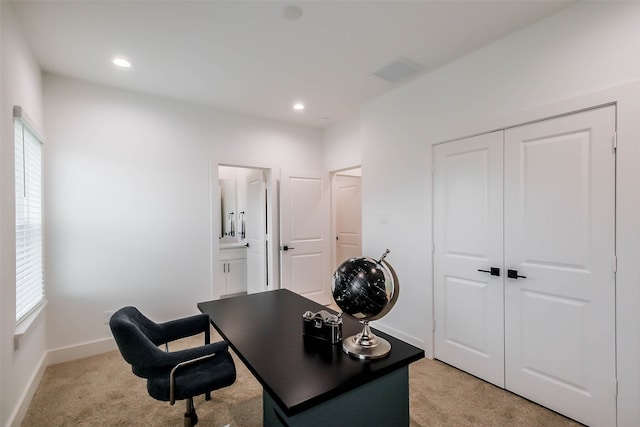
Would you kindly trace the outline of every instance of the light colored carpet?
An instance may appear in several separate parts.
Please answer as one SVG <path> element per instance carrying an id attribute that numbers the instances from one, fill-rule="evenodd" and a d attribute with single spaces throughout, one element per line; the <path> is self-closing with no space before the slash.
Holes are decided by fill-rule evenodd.
<path id="1" fill-rule="evenodd" d="M 184 402 L 177 402 L 174 406 L 152 399 L 146 392 L 146 380 L 136 377 L 117 351 L 48 367 L 28 410 L 22 426 L 182 426 Z M 411 427 L 447 426 L 579 426 L 575 422 L 555 413 L 440 362 L 424 359 L 410 365 L 410 405 Z M 199 426 L 257 427 L 262 425 L 262 388 L 243 364 L 235 357 L 238 375 L 235 385 L 213 392 L 211 401 L 205 401 L 203 396 L 196 398 L 195 403 L 199 418 Z M 170 350 L 202 344 L 202 336 L 171 343 Z M 219 336 L 214 332 L 211 340 L 220 340 Z"/>

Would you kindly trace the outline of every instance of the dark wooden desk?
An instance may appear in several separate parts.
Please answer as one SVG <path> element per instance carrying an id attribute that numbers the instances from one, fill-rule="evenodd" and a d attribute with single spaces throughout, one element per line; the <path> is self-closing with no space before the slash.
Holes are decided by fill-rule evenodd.
<path id="1" fill-rule="evenodd" d="M 209 315 L 212 325 L 230 345 L 263 387 L 264 425 L 302 426 L 371 425 L 409 426 L 408 365 L 424 357 L 424 351 L 379 331 L 374 332 L 389 341 L 392 346 L 390 355 L 380 360 L 358 360 L 342 352 L 341 345 L 332 345 L 302 336 L 302 314 L 308 310 L 314 312 L 327 308 L 287 290 L 283 289 L 262 293 L 198 303 L 200 311 Z M 347 337 L 361 331 L 361 323 L 345 316 L 343 320 L 343 336 Z"/>

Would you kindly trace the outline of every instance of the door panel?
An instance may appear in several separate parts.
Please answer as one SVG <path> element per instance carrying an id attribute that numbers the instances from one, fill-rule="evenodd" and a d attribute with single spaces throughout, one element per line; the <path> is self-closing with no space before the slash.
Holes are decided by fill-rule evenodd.
<path id="1" fill-rule="evenodd" d="M 504 386 L 503 311 L 503 287 L 502 276 L 494 276 L 477 270 L 488 270 L 493 267 L 502 269 L 502 210 L 502 165 L 503 147 L 502 132 L 496 132 L 434 147 L 434 245 L 435 357 L 499 386 Z"/>
<path id="2" fill-rule="evenodd" d="M 523 216 L 522 242 L 527 244 L 522 248 L 527 262 L 553 267 L 560 265 L 584 269 L 588 260 L 590 180 L 590 154 L 589 145 L 590 133 L 584 129 L 568 134 L 535 139 L 521 144 L 519 154 L 513 146 L 508 147 L 508 155 L 520 157 L 517 162 L 517 166 L 508 164 L 507 168 L 512 175 L 522 174 L 520 185 L 512 190 L 522 192 L 519 196 Z M 507 131 L 507 137 L 512 137 L 518 131 L 523 132 L 523 129 Z M 507 161 L 517 161 L 513 157 Z"/>
<path id="3" fill-rule="evenodd" d="M 606 107 L 506 130 L 505 135 L 505 267 L 527 277 L 505 278 L 505 373 L 508 389 L 589 425 L 615 425 L 615 276 L 613 266 L 615 250 L 615 161 L 612 139 L 615 128 L 615 107 Z"/>
<path id="4" fill-rule="evenodd" d="M 329 241 L 330 223 L 328 177 L 321 173 L 306 172 L 298 173 L 282 171 L 280 187 L 281 248 L 286 246 L 289 250 L 281 250 L 281 270 L 282 286 L 321 304 L 329 304 L 331 279 L 329 254 L 330 250 Z"/>
<path id="5" fill-rule="evenodd" d="M 583 330 L 582 319 L 587 316 L 588 305 L 586 301 L 529 291 L 523 291 L 521 297 L 522 321 L 522 367 L 527 373 L 543 380 L 554 382 L 561 381 L 569 388 L 580 390 L 586 393 L 587 381 L 584 370 L 584 345 L 583 338 L 587 331 Z M 544 330 L 544 334 L 540 334 L 540 330 Z"/>
<path id="6" fill-rule="evenodd" d="M 264 171 L 260 170 L 252 173 L 247 177 L 247 201 L 246 224 L 246 238 L 249 245 L 247 252 L 247 293 L 263 292 L 268 288 L 266 271 L 267 259 L 267 250 L 266 223 L 267 219 L 266 210 L 266 181 Z"/>
<path id="7" fill-rule="evenodd" d="M 336 245 L 336 267 L 349 258 L 362 256 L 361 241 L 362 218 L 361 209 L 361 178 L 356 176 L 336 175 L 334 178 L 335 201 Z"/>
<path id="8" fill-rule="evenodd" d="M 486 325 L 488 299 L 488 282 L 474 281 L 456 277 L 446 276 L 445 281 L 445 323 L 447 335 L 446 340 L 448 344 L 457 346 L 462 350 L 474 353 L 484 358 L 490 358 L 486 344 L 488 330 Z"/>
<path id="9" fill-rule="evenodd" d="M 291 254 L 291 276 L 292 288 L 297 293 L 305 296 L 318 294 L 321 289 L 327 285 L 327 281 L 322 269 L 324 258 L 323 253 L 307 253 L 303 254 Z"/>

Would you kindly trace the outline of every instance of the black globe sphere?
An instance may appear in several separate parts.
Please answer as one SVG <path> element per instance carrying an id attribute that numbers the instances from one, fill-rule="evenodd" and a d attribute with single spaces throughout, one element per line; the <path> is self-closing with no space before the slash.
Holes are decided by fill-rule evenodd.
<path id="1" fill-rule="evenodd" d="M 333 298 L 343 312 L 358 319 L 371 320 L 381 317 L 388 312 L 395 301 L 397 287 L 394 281 L 394 275 L 389 271 L 388 264 L 366 257 L 349 259 L 340 265 L 334 273 L 332 290 Z"/>

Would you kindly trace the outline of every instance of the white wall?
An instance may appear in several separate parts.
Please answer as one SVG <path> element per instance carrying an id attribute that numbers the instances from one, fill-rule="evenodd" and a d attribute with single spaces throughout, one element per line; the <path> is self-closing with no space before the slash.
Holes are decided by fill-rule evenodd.
<path id="1" fill-rule="evenodd" d="M 360 133 L 360 118 L 357 116 L 336 124 L 330 127 L 326 128 L 323 134 L 324 152 L 324 167 L 326 171 L 336 171 L 361 165 L 362 155 L 362 143 Z"/>
<path id="2" fill-rule="evenodd" d="M 44 75 L 44 109 L 48 139 L 46 207 L 47 259 L 46 277 L 49 290 L 49 348 L 62 351 L 66 347 L 107 339 L 111 336 L 104 322 L 104 312 L 128 305 L 136 305 L 153 319 L 164 320 L 197 312 L 196 303 L 212 298 L 212 259 L 218 251 L 212 251 L 212 211 L 218 211 L 217 163 L 251 166 L 322 169 L 322 142 L 319 130 L 286 125 L 113 89 L 52 75 Z M 215 198 L 211 200 L 212 181 Z"/>
<path id="3" fill-rule="evenodd" d="M 391 250 L 388 259 L 397 270 L 401 288 L 399 301 L 390 314 L 379 322 L 380 326 L 422 344 L 432 353 L 431 160 L 431 144 L 512 125 L 604 102 L 618 101 L 618 233 L 617 318 L 618 336 L 619 426 L 637 425 L 640 421 L 640 350 L 637 327 L 640 323 L 640 298 L 637 279 L 640 275 L 637 259 L 640 255 L 640 195 L 638 191 L 640 156 L 637 121 L 639 94 L 637 84 L 610 90 L 606 88 L 640 80 L 640 2 L 579 2 L 535 24 L 412 82 L 365 105 L 361 111 L 363 151 L 363 252 L 376 254 L 388 246 Z M 380 214 L 388 214 L 388 224 L 379 224 Z"/>
<path id="4" fill-rule="evenodd" d="M 43 372 L 46 353 L 46 338 L 45 329 L 46 313 L 36 321 L 19 342 L 19 348 L 14 351 L 15 314 L 15 207 L 13 106 L 20 105 L 31 119 L 34 126 L 42 128 L 42 103 L 40 70 L 24 39 L 9 5 L 5 2 L 0 2 L 1 77 L 0 160 L 0 204 L 3 208 L 0 212 L 0 352 L 0 426 L 9 425 L 22 417 L 18 412 L 24 409 L 20 406 L 23 400 L 30 400 L 30 396 L 35 390 L 30 387 L 35 379 L 36 386 Z"/>

